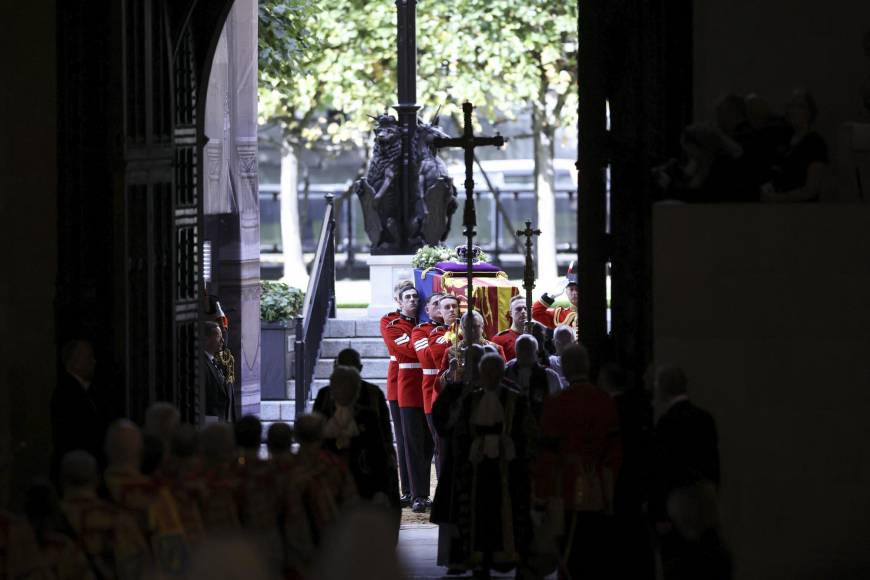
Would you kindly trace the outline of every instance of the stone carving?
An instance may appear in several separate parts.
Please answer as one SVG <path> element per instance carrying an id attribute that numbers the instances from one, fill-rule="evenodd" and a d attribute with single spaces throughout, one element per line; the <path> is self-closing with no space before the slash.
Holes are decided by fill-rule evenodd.
<path id="1" fill-rule="evenodd" d="M 436 125 L 418 121 L 417 131 L 411 148 L 418 174 L 406 201 L 402 199 L 400 176 L 402 156 L 402 130 L 394 116 L 383 114 L 376 118 L 375 138 L 372 156 L 365 176 L 357 181 L 354 188 L 362 206 L 365 229 L 372 244 L 372 252 L 384 254 L 391 251 L 416 249 L 424 243 L 435 244 L 445 239 L 449 231 L 450 220 L 457 207 L 456 192 L 443 161 L 438 158 L 432 143 L 435 138 L 447 136 Z M 407 203 L 408 215 L 404 230 L 401 226 L 403 201 Z"/>

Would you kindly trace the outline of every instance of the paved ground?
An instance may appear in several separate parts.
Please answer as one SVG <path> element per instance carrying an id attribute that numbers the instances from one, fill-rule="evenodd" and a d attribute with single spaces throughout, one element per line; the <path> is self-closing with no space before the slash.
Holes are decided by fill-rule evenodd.
<path id="1" fill-rule="evenodd" d="M 447 578 L 471 578 L 471 574 L 446 576 L 446 568 L 436 566 L 437 548 L 437 526 L 429 524 L 403 524 L 400 530 L 398 551 L 400 560 L 405 570 L 405 578 L 412 580 L 429 580 Z M 504 574 L 493 573 L 491 578 L 514 578 L 514 572 Z"/>

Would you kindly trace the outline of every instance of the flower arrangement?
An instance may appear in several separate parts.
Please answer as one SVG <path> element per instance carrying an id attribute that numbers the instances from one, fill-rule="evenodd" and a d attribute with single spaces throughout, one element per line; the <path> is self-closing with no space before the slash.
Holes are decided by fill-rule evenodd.
<path id="1" fill-rule="evenodd" d="M 456 254 L 454 250 L 443 246 L 435 246 L 423 245 L 411 259 L 411 265 L 415 268 L 423 270 L 434 266 L 440 262 L 452 260 L 456 258 Z"/>
<path id="2" fill-rule="evenodd" d="M 304 292 L 285 283 L 277 281 L 261 280 L 260 315 L 261 320 L 269 322 L 288 321 L 294 318 L 302 308 L 304 301 Z"/>
<path id="3" fill-rule="evenodd" d="M 461 263 L 465 263 L 466 246 L 459 246 L 455 249 L 450 248 L 443 246 L 435 246 L 423 245 L 411 259 L 411 265 L 415 268 L 423 270 L 430 268 L 441 262 L 451 261 Z M 489 256 L 475 245 L 473 261 L 476 262 L 489 262 Z"/>

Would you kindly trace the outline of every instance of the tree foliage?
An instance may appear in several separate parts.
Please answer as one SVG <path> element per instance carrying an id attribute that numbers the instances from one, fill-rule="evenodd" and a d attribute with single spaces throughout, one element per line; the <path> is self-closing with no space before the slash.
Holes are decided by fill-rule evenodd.
<path id="1" fill-rule="evenodd" d="M 468 99 L 477 105 L 477 113 L 496 123 L 500 114 L 510 118 L 519 111 L 533 109 L 551 127 L 576 122 L 576 3 L 572 0 L 418 0 L 417 9 L 418 76 L 417 100 L 430 114 L 440 107 L 443 115 L 461 114 L 461 103 Z M 362 145 L 369 133 L 372 117 L 393 105 L 396 100 L 396 6 L 393 0 L 264 0 L 260 7 L 260 122 L 279 122 L 289 143 L 320 143 Z"/>

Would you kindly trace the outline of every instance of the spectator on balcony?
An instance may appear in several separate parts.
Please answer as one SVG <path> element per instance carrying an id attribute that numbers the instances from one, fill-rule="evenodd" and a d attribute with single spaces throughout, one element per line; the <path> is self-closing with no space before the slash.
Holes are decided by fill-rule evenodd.
<path id="1" fill-rule="evenodd" d="M 762 201 L 771 202 L 817 202 L 821 196 L 827 174 L 829 159 L 827 145 L 819 133 L 814 130 L 813 125 L 818 115 L 818 108 L 812 94 L 804 89 L 794 91 L 786 109 L 786 119 L 792 131 L 788 149 L 780 164 L 774 168 L 774 178 L 761 187 Z"/>

